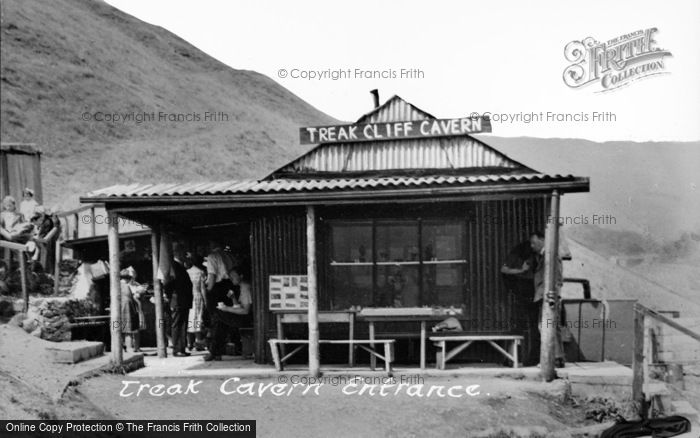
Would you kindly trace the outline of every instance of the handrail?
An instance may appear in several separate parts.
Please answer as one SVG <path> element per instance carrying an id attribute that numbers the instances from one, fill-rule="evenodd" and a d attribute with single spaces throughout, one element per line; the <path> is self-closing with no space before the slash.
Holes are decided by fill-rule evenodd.
<path id="1" fill-rule="evenodd" d="M 98 203 L 94 203 L 92 204 L 87 204 L 80 207 L 75 208 L 75 209 L 58 212 L 55 214 L 59 217 L 65 217 L 73 215 L 81 212 L 87 210 L 98 207 L 102 207 L 105 205 L 103 204 Z"/>
<path id="2" fill-rule="evenodd" d="M 8 248 L 9 249 L 24 252 L 26 251 L 26 247 L 24 244 L 20 244 L 4 240 L 0 240 L 0 247 Z"/>
<path id="3" fill-rule="evenodd" d="M 642 305 L 638 303 L 639 310 L 646 315 L 651 317 L 691 337 L 696 340 L 700 341 L 700 334 L 693 331 L 662 315 L 657 312 Z"/>
<path id="4" fill-rule="evenodd" d="M 65 223 L 65 227 L 62 227 L 62 238 L 65 240 L 78 239 L 81 220 L 79 214 L 85 211 L 90 211 L 90 217 L 88 221 L 81 221 L 84 223 L 90 223 L 90 233 L 88 237 L 94 237 L 96 233 L 95 208 L 104 208 L 104 204 L 98 203 L 92 203 L 70 210 L 55 213 L 59 220 L 63 219 Z"/>

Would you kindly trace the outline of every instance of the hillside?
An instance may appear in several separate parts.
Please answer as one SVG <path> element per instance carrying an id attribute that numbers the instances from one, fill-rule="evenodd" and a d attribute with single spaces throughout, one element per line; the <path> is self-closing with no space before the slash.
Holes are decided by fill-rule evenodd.
<path id="1" fill-rule="evenodd" d="M 513 158 L 545 173 L 572 174 L 591 177 L 591 193 L 567 195 L 562 200 L 562 215 L 571 218 L 586 217 L 590 224 L 614 232 L 633 232 L 652 240 L 666 241 L 679 239 L 684 232 L 700 233 L 700 178 L 696 169 L 700 162 L 700 142 L 596 142 L 580 139 L 547 139 L 523 137 L 511 138 L 482 135 L 480 138 Z M 614 223 L 592 224 L 593 214 L 614 216 Z"/>
<path id="2" fill-rule="evenodd" d="M 565 266 L 566 276 L 589 278 L 593 294 L 597 298 L 636 298 L 652 308 L 663 310 L 680 310 L 687 315 L 700 313 L 700 234 L 700 181 L 696 170 L 700 160 L 700 142 L 685 143 L 675 142 L 595 142 L 579 139 L 506 138 L 483 135 L 481 139 L 517 160 L 546 173 L 574 174 L 591 178 L 591 193 L 566 195 L 562 199 L 561 214 L 567 221 L 564 228 L 574 259 Z M 613 219 L 603 223 L 593 224 L 593 215 L 611 215 Z M 588 219 L 586 225 L 575 225 L 574 220 Z"/>
<path id="3" fill-rule="evenodd" d="M 625 266 L 618 258 L 605 258 L 596 251 L 574 240 L 568 240 L 573 259 L 564 263 L 564 274 L 568 277 L 588 278 L 591 283 L 592 298 L 607 299 L 637 299 L 641 303 L 653 309 L 681 311 L 682 316 L 696 316 L 700 314 L 700 301 L 697 296 L 700 289 L 700 275 L 696 268 L 697 264 L 690 264 L 679 260 L 669 263 L 659 261 L 653 262 L 646 262 L 634 267 Z M 580 298 L 579 288 L 571 288 L 571 292 L 579 292 L 571 297 Z"/>
<path id="4" fill-rule="evenodd" d="M 1 55 L 0 93 L 2 97 L 0 131 L 3 142 L 34 142 L 44 152 L 42 166 L 45 203 L 76 206 L 78 196 L 94 188 L 121 182 L 212 180 L 243 178 L 260 176 L 304 152 L 298 144 L 297 132 L 300 125 L 330 123 L 334 121 L 267 77 L 255 72 L 230 68 L 166 30 L 143 22 L 100 1 L 86 0 L 3 0 L 1 4 Z M 95 113 L 142 114 L 156 112 L 156 120 L 137 123 L 133 120 L 110 123 L 82 120 L 85 111 L 93 118 Z M 202 119 L 206 111 L 227 113 L 228 121 L 167 121 L 158 121 L 157 112 L 188 115 L 196 112 Z M 246 41 L 231 42 L 232 49 Z"/>

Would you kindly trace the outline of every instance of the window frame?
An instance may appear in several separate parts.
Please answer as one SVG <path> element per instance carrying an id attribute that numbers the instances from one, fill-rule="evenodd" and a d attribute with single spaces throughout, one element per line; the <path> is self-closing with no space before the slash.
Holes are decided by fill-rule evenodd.
<path id="1" fill-rule="evenodd" d="M 372 266 L 372 272 L 371 305 L 363 307 L 376 307 L 378 271 L 381 266 L 418 266 L 418 306 L 438 306 L 439 304 L 425 302 L 429 294 L 426 289 L 424 282 L 425 268 L 430 266 L 451 265 L 462 265 L 462 274 L 457 286 L 461 288 L 461 306 L 467 301 L 468 254 L 467 241 L 468 224 L 465 218 L 450 216 L 452 217 L 418 218 L 411 218 L 395 217 L 364 219 L 330 219 L 326 221 L 327 240 L 325 263 L 325 267 L 328 271 L 327 278 L 328 308 L 332 309 L 332 304 L 336 302 L 336 292 L 332 286 L 333 282 L 334 268 Z M 402 261 L 378 261 L 377 234 L 377 227 L 388 223 L 400 223 L 403 222 L 417 226 L 418 260 Z M 372 262 L 338 262 L 333 260 L 334 252 L 333 232 L 335 226 L 341 225 L 369 225 L 371 228 Z M 447 260 L 424 260 L 424 226 L 449 225 L 459 225 L 462 240 L 458 242 L 461 258 Z"/>

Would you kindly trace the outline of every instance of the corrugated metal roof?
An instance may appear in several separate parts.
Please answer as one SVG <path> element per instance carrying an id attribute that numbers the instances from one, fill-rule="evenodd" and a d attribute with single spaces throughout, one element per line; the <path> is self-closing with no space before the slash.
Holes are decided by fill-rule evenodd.
<path id="1" fill-rule="evenodd" d="M 214 183 L 149 184 L 116 185 L 91 192 L 83 199 L 98 198 L 122 198 L 145 197 L 231 195 L 277 193 L 323 192 L 417 188 L 502 184 L 561 182 L 576 179 L 572 176 L 533 174 L 504 174 L 465 176 L 440 176 L 361 178 L 318 179 L 308 180 L 283 179 L 258 181 L 248 180 L 238 181 L 234 180 Z"/>
<path id="2" fill-rule="evenodd" d="M 429 119 L 434 119 L 435 117 L 411 104 L 395 94 L 394 96 L 378 107 L 369 112 L 358 119 L 356 123 L 376 123 L 400 121 L 413 121 Z"/>
<path id="3" fill-rule="evenodd" d="M 469 137 L 441 137 L 385 141 L 368 143 L 346 143 L 322 145 L 274 172 L 272 176 L 288 173 L 345 172 L 366 172 L 403 169 L 444 169 L 487 168 L 500 167 L 506 169 L 522 169 L 527 171 L 535 172 L 480 141 Z"/>

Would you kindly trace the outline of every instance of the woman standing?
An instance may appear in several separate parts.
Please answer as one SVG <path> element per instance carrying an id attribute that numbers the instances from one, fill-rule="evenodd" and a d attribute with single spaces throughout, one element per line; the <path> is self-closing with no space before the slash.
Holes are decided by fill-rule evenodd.
<path id="1" fill-rule="evenodd" d="M 203 258 L 198 255 L 188 254 L 185 263 L 186 268 L 192 284 L 193 305 L 190 309 L 187 328 L 187 348 L 190 350 L 203 351 L 205 347 L 204 335 L 204 320 L 205 304 L 206 282 L 207 275 L 203 266 Z"/>
<path id="2" fill-rule="evenodd" d="M 140 331 L 145 329 L 145 320 L 140 301 L 141 294 L 145 291 L 145 287 L 139 284 L 135 281 L 136 273 L 132 267 L 128 267 L 120 272 L 121 282 L 121 318 L 122 332 L 124 336 L 124 349 L 126 352 L 128 344 L 133 352 L 140 352 Z"/>

